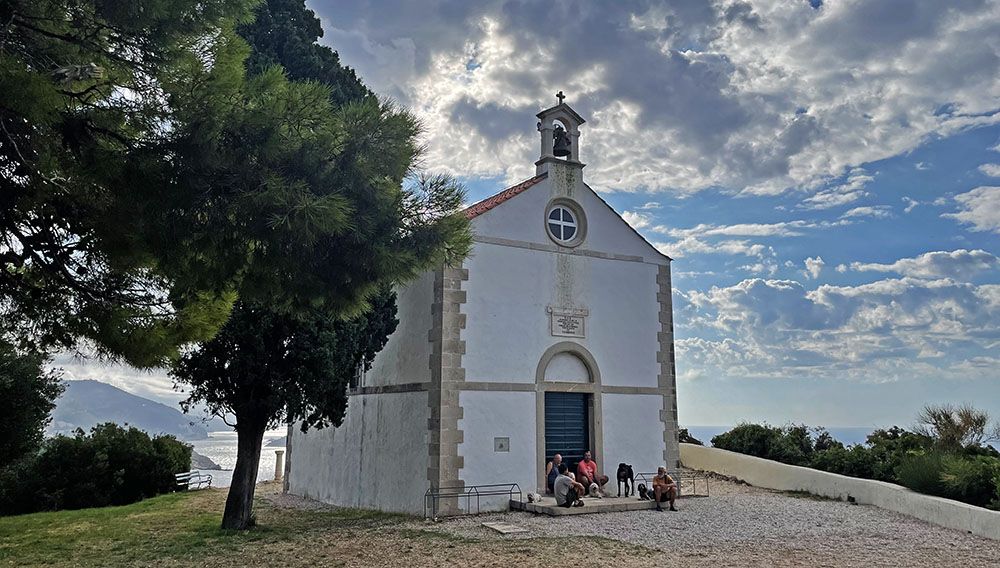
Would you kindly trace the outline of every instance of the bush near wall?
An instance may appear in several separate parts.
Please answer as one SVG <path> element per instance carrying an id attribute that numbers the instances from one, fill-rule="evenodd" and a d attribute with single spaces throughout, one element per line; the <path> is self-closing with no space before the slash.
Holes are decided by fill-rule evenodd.
<path id="1" fill-rule="evenodd" d="M 811 429 L 802 425 L 777 426 L 744 423 L 711 439 L 714 447 L 794 465 L 803 466 L 844 475 L 899 484 L 918 492 L 952 499 L 978 506 L 1000 510 L 1000 453 L 990 447 L 977 445 L 945 452 L 933 438 L 897 427 L 875 431 L 868 436 L 865 444 L 846 446 L 835 440 L 822 428 Z"/>
<path id="2" fill-rule="evenodd" d="M 192 448 L 172 436 L 162 435 L 153 437 L 134 427 L 123 428 L 111 422 L 94 427 L 88 434 L 78 429 L 74 436 L 56 436 L 45 441 L 40 451 L 0 469 L 0 516 L 50 510 L 73 509 L 129 504 L 158 494 L 174 491 L 176 487 L 174 474 L 190 470 Z"/>

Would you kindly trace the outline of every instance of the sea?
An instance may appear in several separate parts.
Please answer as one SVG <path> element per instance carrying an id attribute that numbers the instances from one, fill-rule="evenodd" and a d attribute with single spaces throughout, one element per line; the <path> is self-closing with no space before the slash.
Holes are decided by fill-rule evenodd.
<path id="1" fill-rule="evenodd" d="M 196 452 L 209 458 L 221 467 L 221 470 L 199 470 L 205 473 L 213 476 L 212 487 L 228 487 L 231 483 L 237 455 L 237 433 L 233 431 L 217 431 L 209 433 L 208 439 L 190 441 Z M 275 450 L 285 450 L 286 429 L 267 431 L 264 436 L 263 444 L 258 472 L 258 482 L 273 480 L 276 458 Z"/>

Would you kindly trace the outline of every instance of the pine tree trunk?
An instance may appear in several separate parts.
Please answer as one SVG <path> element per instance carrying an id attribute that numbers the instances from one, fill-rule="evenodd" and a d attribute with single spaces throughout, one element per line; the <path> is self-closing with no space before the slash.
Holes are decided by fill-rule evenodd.
<path id="1" fill-rule="evenodd" d="M 251 426 L 238 419 L 239 428 L 237 428 L 238 440 L 237 459 L 226 503 L 222 524 L 222 529 L 248 530 L 256 523 L 253 514 L 253 502 L 265 426 Z"/>

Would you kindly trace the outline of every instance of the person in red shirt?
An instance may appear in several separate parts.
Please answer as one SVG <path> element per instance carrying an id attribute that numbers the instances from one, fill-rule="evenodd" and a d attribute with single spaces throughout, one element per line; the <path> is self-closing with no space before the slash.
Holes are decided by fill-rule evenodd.
<path id="1" fill-rule="evenodd" d="M 577 472 L 577 481 L 581 483 L 589 492 L 591 483 L 596 483 L 602 488 L 609 480 L 608 476 L 599 474 L 596 462 L 592 459 L 592 455 L 590 451 L 585 451 L 584 458 L 578 465 Z"/>

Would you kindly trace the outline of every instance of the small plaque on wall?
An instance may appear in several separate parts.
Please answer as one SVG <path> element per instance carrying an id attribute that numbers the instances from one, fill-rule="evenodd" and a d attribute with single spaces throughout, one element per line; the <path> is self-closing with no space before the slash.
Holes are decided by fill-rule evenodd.
<path id="1" fill-rule="evenodd" d="M 550 306 L 545 309 L 549 315 L 550 325 L 550 334 L 554 336 L 586 338 L 586 318 L 589 314 L 589 310 L 576 308 L 563 308 Z"/>
<path id="2" fill-rule="evenodd" d="M 494 437 L 494 452 L 510 452 L 510 444 L 509 437 Z"/>

